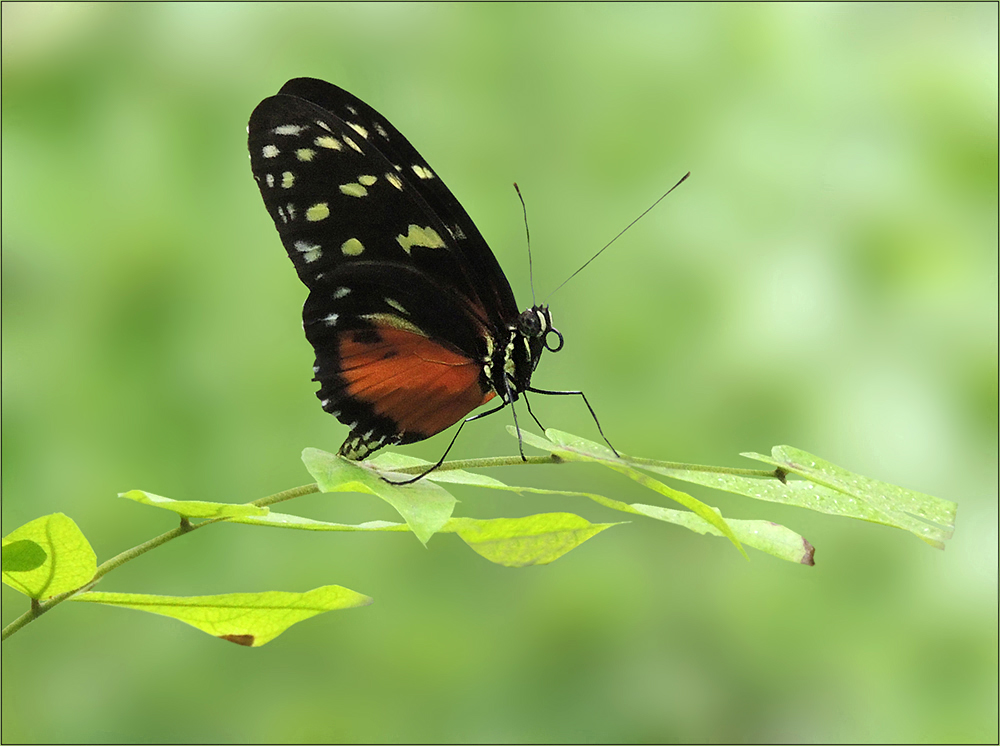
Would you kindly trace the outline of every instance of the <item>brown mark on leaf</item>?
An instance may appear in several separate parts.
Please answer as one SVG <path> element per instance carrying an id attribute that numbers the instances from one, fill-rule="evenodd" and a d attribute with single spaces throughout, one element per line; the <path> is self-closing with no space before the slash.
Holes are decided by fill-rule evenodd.
<path id="1" fill-rule="evenodd" d="M 808 541 L 803 538 L 803 542 L 805 551 L 800 563 L 805 565 L 812 566 L 815 564 L 814 559 L 815 548 Z"/>
<path id="2" fill-rule="evenodd" d="M 255 640 L 255 636 L 250 634 L 234 634 L 230 635 L 223 635 L 219 638 L 244 646 L 253 646 Z"/>

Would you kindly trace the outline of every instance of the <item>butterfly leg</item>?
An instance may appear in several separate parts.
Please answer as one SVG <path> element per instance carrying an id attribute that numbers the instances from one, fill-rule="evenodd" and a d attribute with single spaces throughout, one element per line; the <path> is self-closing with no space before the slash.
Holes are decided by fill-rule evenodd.
<path id="1" fill-rule="evenodd" d="M 538 389 L 531 387 L 526 387 L 525 391 L 546 395 L 577 395 L 581 396 L 593 419 L 602 438 L 616 456 L 620 457 L 617 451 L 607 438 L 604 433 L 596 414 L 593 408 L 582 391 L 555 391 Z"/>
<path id="2" fill-rule="evenodd" d="M 517 430 L 519 451 L 521 459 L 526 462 L 527 460 L 523 450 L 523 441 L 521 435 L 521 430 L 517 419 L 516 410 L 513 404 L 516 398 L 516 394 L 512 393 L 509 378 L 505 378 L 504 382 L 506 387 L 506 401 L 510 403 L 516 431 Z M 525 401 L 527 402 L 526 396 Z"/>
<path id="3" fill-rule="evenodd" d="M 432 466 L 418 475 L 410 479 L 398 482 L 383 478 L 387 483 L 395 485 L 405 485 L 414 483 L 436 470 L 442 465 L 466 423 L 482 418 L 497 412 L 507 406 L 508 402 L 504 402 L 492 409 L 464 419 L 453 437 L 445 451 L 437 462 Z"/>
<path id="4" fill-rule="evenodd" d="M 542 432 L 544 433 L 545 428 L 542 424 L 534 414 L 531 408 L 529 400 L 527 396 L 527 392 L 524 392 L 524 400 L 529 413 Z"/>

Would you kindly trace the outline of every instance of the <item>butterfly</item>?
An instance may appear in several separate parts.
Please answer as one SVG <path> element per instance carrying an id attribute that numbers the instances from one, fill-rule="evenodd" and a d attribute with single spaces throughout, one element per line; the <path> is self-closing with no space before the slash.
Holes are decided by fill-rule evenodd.
<path id="1" fill-rule="evenodd" d="M 351 430 L 338 453 L 358 461 L 385 446 L 418 442 L 444 430 L 497 397 L 499 404 L 461 423 L 497 412 L 527 393 L 579 395 L 595 414 L 581 391 L 548 391 L 531 387 L 531 379 L 544 350 L 560 351 L 564 341 L 544 303 L 519 311 L 509 283 L 490 248 L 460 203 L 406 138 L 378 112 L 348 92 L 322 80 L 297 77 L 255 108 L 248 124 L 248 143 L 252 171 L 264 202 L 299 277 L 310 291 L 303 310 L 304 333 L 315 351 L 314 377 L 322 407 Z"/>

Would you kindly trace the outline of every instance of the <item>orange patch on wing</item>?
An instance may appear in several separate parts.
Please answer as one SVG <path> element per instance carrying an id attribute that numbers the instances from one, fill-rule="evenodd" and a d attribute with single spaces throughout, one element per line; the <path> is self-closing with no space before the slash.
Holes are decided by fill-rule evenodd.
<path id="1" fill-rule="evenodd" d="M 396 422 L 400 431 L 428 437 L 449 427 L 477 407 L 493 398 L 496 392 L 489 391 L 484 394 L 479 383 L 481 364 L 424 336 L 409 331 L 378 325 L 374 330 L 349 331 L 341 334 L 339 341 L 340 375 L 345 381 L 345 391 L 351 397 L 371 404 L 377 414 L 387 417 Z"/>

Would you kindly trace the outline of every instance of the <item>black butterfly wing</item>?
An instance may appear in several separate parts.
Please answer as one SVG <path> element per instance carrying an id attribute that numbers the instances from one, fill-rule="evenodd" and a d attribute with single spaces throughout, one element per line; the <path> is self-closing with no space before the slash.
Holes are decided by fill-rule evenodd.
<path id="1" fill-rule="evenodd" d="M 508 284 L 487 245 L 455 199 L 403 137 L 374 111 L 342 90 L 320 81 L 299 78 L 283 87 L 301 95 L 281 93 L 262 102 L 253 112 L 248 129 L 252 171 L 288 254 L 310 293 L 304 309 L 304 329 L 316 352 L 315 374 L 323 407 L 352 429 L 340 452 L 359 459 L 385 444 L 420 440 L 442 430 L 495 395 L 482 368 L 516 307 Z"/>
<path id="2" fill-rule="evenodd" d="M 505 324 L 512 323 L 519 311 L 509 283 L 493 253 L 464 208 L 425 160 L 409 142 L 388 120 L 367 104 L 343 89 L 322 80 L 310 78 L 297 78 L 287 82 L 278 94 L 300 98 L 332 114 L 346 125 L 348 135 L 358 144 L 363 144 L 356 135 L 375 147 L 393 166 L 404 185 L 404 190 L 409 199 L 418 204 L 422 213 L 435 224 L 435 228 L 448 246 L 448 254 L 456 260 L 455 264 L 444 261 L 439 251 L 422 259 L 422 270 L 438 275 L 448 286 L 454 286 L 459 274 L 463 275 L 484 306 L 503 319 Z"/>

